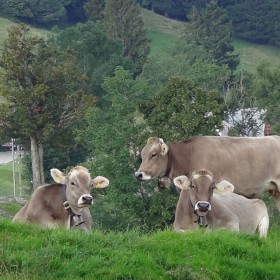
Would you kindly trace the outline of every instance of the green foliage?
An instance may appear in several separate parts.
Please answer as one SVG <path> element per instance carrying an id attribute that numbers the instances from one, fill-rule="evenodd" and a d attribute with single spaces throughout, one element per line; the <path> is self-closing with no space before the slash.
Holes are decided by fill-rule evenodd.
<path id="1" fill-rule="evenodd" d="M 84 8 L 86 16 L 88 20 L 93 21 L 102 20 L 103 18 L 103 12 L 105 5 L 105 0 L 86 0 L 88 1 L 84 4 Z"/>
<path id="2" fill-rule="evenodd" d="M 193 42 L 197 45 L 202 45 L 213 57 L 219 65 L 226 64 L 230 69 L 235 70 L 239 62 L 238 55 L 234 53 L 234 48 L 232 44 L 232 40 L 231 36 L 232 30 L 232 26 L 230 21 L 227 15 L 225 10 L 217 6 L 217 1 L 210 1 L 206 8 L 200 11 L 194 7 L 190 15 L 189 14 L 190 23 L 187 27 L 186 32 L 186 42 Z"/>
<path id="3" fill-rule="evenodd" d="M 220 1 L 222 5 L 226 8 L 232 20 L 235 34 L 239 37 L 255 42 L 265 44 L 270 43 L 268 44 L 280 45 L 279 18 L 280 2 L 276 0 L 269 0 L 265 1 L 259 0 L 248 0 L 244 1 L 238 0 L 232 1 Z"/>
<path id="4" fill-rule="evenodd" d="M 75 51 L 75 55 L 77 58 L 77 63 L 83 72 L 84 78 L 89 79 L 89 83 L 91 87 L 91 93 L 96 95 L 101 96 L 103 91 L 101 87 L 105 77 L 112 77 L 116 66 L 122 66 L 126 69 L 132 70 L 132 62 L 128 59 L 124 58 L 122 54 L 122 47 L 121 43 L 114 39 L 108 37 L 99 25 L 92 22 L 89 22 L 85 24 L 80 24 L 58 31 L 56 35 L 52 39 L 61 50 L 71 49 Z"/>
<path id="5" fill-rule="evenodd" d="M 51 23 L 56 22 L 60 20 L 66 16 L 66 11 L 62 0 L 43 0 L 39 1 L 33 0 L 10 0 L 6 1 L 4 7 L 4 12 L 22 20 L 26 20 L 37 23 Z"/>
<path id="6" fill-rule="evenodd" d="M 4 47 L 2 59 L 3 67 L 5 71 L 3 75 L 2 93 L 8 102 L 0 104 L 1 108 L 1 117 L 4 125 L 1 127 L 7 130 L 12 136 L 27 138 L 31 135 L 37 135 L 42 142 L 56 135 L 58 130 L 61 132 L 72 124 L 74 119 L 80 117 L 85 109 L 94 101 L 83 94 L 86 88 L 86 84 L 82 78 L 74 56 L 70 51 L 61 51 L 55 48 L 51 45 L 46 44 L 40 39 L 36 37 L 28 37 L 28 29 L 25 25 L 20 27 L 15 27 L 10 30 L 10 36 L 7 40 Z M 66 104 L 62 108 L 61 104 Z"/>
<path id="7" fill-rule="evenodd" d="M 144 115 L 144 117 L 153 134 L 163 138 L 168 141 L 173 140 L 184 139 L 194 135 L 211 135 L 215 134 L 215 130 L 220 127 L 221 122 L 223 118 L 223 102 L 217 91 L 208 91 L 204 90 L 195 84 L 192 80 L 178 77 L 172 77 L 166 87 L 153 98 L 140 104 L 140 110 Z"/>
<path id="8" fill-rule="evenodd" d="M 102 109 L 98 108 L 94 108 L 87 114 L 86 121 L 86 126 L 81 131 L 77 131 L 78 142 L 86 142 L 91 151 L 92 161 L 87 163 L 87 165 L 94 175 L 105 175 L 110 181 L 109 189 L 103 190 L 107 195 L 97 197 L 96 202 L 93 207 L 93 212 L 94 220 L 97 226 L 104 229 L 124 230 L 137 227 L 144 231 L 150 231 L 154 229 L 161 229 L 172 223 L 172 219 L 175 208 L 175 202 L 173 190 L 164 191 L 166 195 L 156 191 L 155 184 L 151 184 L 143 185 L 135 179 L 134 174 L 138 164 L 137 161 L 139 148 L 146 140 L 147 133 L 145 131 L 146 126 L 141 117 L 137 112 L 137 103 L 148 95 L 149 89 L 143 81 L 133 79 L 132 74 L 119 67 L 115 69 L 115 77 L 105 79 L 103 87 L 105 92 L 104 97 L 104 103 Z"/>
<path id="9" fill-rule="evenodd" d="M 134 0 L 109 0 L 105 2 L 104 17 L 104 22 L 107 33 L 114 38 L 119 39 L 122 43 L 124 47 L 123 51 L 123 55 L 130 58 L 134 63 L 134 74 L 138 74 L 141 73 L 143 66 L 146 61 L 147 57 L 149 53 L 149 43 L 147 39 L 146 32 L 143 21 L 141 17 L 140 11 L 139 7 L 135 4 Z"/>
<path id="10" fill-rule="evenodd" d="M 266 240 L 261 240 L 255 235 L 233 233 L 226 231 L 213 231 L 198 230 L 182 234 L 170 231 L 161 231 L 146 235 L 141 234 L 137 231 L 128 231 L 121 233 L 94 231 L 88 234 L 75 231 L 68 231 L 60 229 L 44 229 L 26 224 L 14 224 L 4 219 L 0 219 L 0 238 L 2 242 L 0 249 L 0 276 L 4 279 L 70 279 L 109 279 L 169 280 L 222 279 L 265 279 L 278 280 L 280 271 L 279 264 L 280 245 L 279 240 L 279 228 L 271 228 Z"/>
<path id="11" fill-rule="evenodd" d="M 168 56 L 163 56 L 161 54 L 150 56 L 148 61 L 145 65 L 141 75 L 141 79 L 147 80 L 149 84 L 155 88 L 154 91 L 156 92 L 160 90 L 162 86 L 166 85 L 170 77 L 175 76 L 180 76 L 189 78 L 192 80 L 202 88 L 206 90 L 212 90 L 214 89 L 221 90 L 230 76 L 230 71 L 226 65 L 217 65 L 205 50 L 204 48 L 196 46 L 190 44 L 186 45 L 182 45 L 178 44 L 176 53 Z"/>
<path id="12" fill-rule="evenodd" d="M 71 135 L 69 128 L 75 125 L 82 117 L 87 108 L 95 103 L 95 99 L 91 96 L 85 94 L 87 87 L 87 81 L 80 69 L 75 56 L 71 50 L 61 50 L 51 43 L 30 34 L 27 26 L 23 25 L 12 27 L 9 32 L 9 36 L 4 45 L 1 62 L 3 68 L 0 77 L 2 82 L 1 87 L 1 93 L 7 101 L 0 104 L 0 132 L 4 135 L 14 138 L 21 138 L 24 144 L 34 138 L 35 145 L 42 147 L 46 143 L 55 143 L 57 140 L 63 142 L 64 137 Z M 43 164 L 42 153 L 35 153 L 31 155 L 33 162 L 32 166 L 34 175 L 36 166 L 33 161 L 39 160 L 41 167 Z M 33 184 L 43 183 L 33 177 Z M 41 176 L 43 176 L 43 168 L 39 168 Z M 68 138 L 68 144 L 71 144 Z"/>
<path id="13" fill-rule="evenodd" d="M 280 132 L 280 112 L 279 108 L 280 92 L 280 66 L 274 67 L 276 68 L 271 69 L 268 64 L 259 64 L 258 70 L 256 78 L 254 82 L 254 86 L 258 101 L 259 107 L 265 110 L 265 120 L 271 124 L 273 133 L 278 135 Z"/>

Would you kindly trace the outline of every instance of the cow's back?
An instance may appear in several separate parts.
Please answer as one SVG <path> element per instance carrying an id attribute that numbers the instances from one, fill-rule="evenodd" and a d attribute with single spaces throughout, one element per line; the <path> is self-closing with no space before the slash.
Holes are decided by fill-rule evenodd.
<path id="1" fill-rule="evenodd" d="M 203 168 L 210 170 L 213 174 L 216 182 L 223 180 L 227 180 L 233 184 L 235 188 L 235 192 L 242 194 L 248 197 L 258 197 L 267 190 L 264 189 L 271 179 L 280 184 L 280 137 L 276 136 L 256 137 L 239 137 L 199 136 L 183 141 L 169 144 L 170 153 L 171 167 L 169 177 L 173 178 L 183 174 L 189 177 L 193 171 Z"/>
<path id="2" fill-rule="evenodd" d="M 27 221 L 44 226 L 50 227 L 57 226 L 62 226 L 66 227 L 68 222 L 68 214 L 63 205 L 65 195 L 64 194 L 64 190 L 61 184 L 53 184 L 41 186 L 36 189 L 27 203 L 14 217 L 14 221 Z"/>
<path id="3" fill-rule="evenodd" d="M 258 227 L 263 214 L 266 208 L 264 202 L 258 199 L 248 199 L 240 195 L 233 193 L 226 193 L 222 194 L 214 194 L 211 203 L 213 209 L 209 212 L 210 222 L 215 223 L 215 220 L 220 219 L 225 223 L 231 219 L 237 220 L 239 224 L 239 230 L 245 232 L 249 232 L 254 233 Z M 264 206 L 260 212 L 260 204 Z M 212 217 L 214 218 L 212 222 Z"/>

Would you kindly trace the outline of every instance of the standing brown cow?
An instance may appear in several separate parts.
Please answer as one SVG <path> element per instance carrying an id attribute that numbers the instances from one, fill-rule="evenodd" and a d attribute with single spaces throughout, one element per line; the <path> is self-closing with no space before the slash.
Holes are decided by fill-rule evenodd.
<path id="1" fill-rule="evenodd" d="M 269 192 L 273 197 L 279 211 L 280 209 L 280 136 L 252 137 L 230 137 L 208 136 L 198 136 L 182 141 L 169 143 L 165 143 L 163 139 L 154 137 L 149 138 L 146 145 L 141 152 L 142 162 L 138 170 L 135 174 L 137 179 L 142 180 L 159 179 L 165 177 L 173 179 L 177 176 L 183 175 L 190 176 L 196 169 L 205 168 L 212 171 L 215 182 L 228 182 L 234 185 L 235 192 L 250 198 L 259 198 L 264 192 Z"/>
<path id="2" fill-rule="evenodd" d="M 92 180 L 87 169 L 81 166 L 78 166 L 74 168 L 66 175 L 57 169 L 51 169 L 51 175 L 56 183 L 38 187 L 31 196 L 31 198 L 19 212 L 14 216 L 13 221 L 23 222 L 27 221 L 46 227 L 54 227 L 61 226 L 69 229 L 74 228 L 78 228 L 84 230 L 90 230 L 92 226 L 92 220 L 90 212 L 88 208 L 93 202 L 93 198 L 90 193 L 92 188 L 104 188 L 109 185 L 109 181 L 106 177 L 98 176 Z"/>

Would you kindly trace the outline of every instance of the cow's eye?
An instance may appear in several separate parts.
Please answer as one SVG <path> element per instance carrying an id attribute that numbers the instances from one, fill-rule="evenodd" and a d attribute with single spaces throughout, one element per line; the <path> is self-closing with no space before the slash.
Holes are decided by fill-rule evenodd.
<path id="1" fill-rule="evenodd" d="M 195 187 L 196 186 L 192 185 L 192 189 L 195 189 Z"/>
<path id="2" fill-rule="evenodd" d="M 71 185 L 75 186 L 75 183 L 73 182 L 71 182 Z"/>
<path id="3" fill-rule="evenodd" d="M 156 153 L 152 153 L 152 158 L 156 156 L 158 154 Z"/>

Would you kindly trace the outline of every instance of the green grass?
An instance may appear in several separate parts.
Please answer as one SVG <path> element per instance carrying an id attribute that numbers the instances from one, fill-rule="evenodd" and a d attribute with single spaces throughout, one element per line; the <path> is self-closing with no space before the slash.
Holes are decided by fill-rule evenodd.
<path id="1" fill-rule="evenodd" d="M 255 235 L 240 234 L 223 231 L 210 232 L 200 231 L 192 231 L 185 234 L 181 234 L 171 231 L 156 232 L 150 235 L 142 235 L 135 231 L 120 233 L 95 231 L 88 233 L 58 229 L 41 229 L 32 225 L 22 224 L 12 224 L 9 220 L 4 219 L 0 221 L 0 279 L 114 279 L 180 279 L 184 280 L 193 279 L 245 279 L 265 279 L 274 280 L 279 279 L 280 267 L 280 251 L 279 228 L 271 229 L 267 239 L 261 240 Z"/>
<path id="2" fill-rule="evenodd" d="M 4 40 L 7 38 L 8 34 L 8 29 L 18 24 L 14 22 L 5 18 L 0 18 L 0 51 L 1 51 Z M 51 32 L 49 31 L 44 29 L 40 29 L 31 27 L 30 29 L 32 34 L 34 35 L 41 36 L 45 36 Z"/>
<path id="3" fill-rule="evenodd" d="M 4 164 L 0 165 L 0 196 L 14 196 L 13 174 L 13 166 L 12 162 L 11 162 Z M 15 164 L 15 178 L 16 196 L 19 196 L 19 191 L 20 193 L 19 186 L 19 172 L 21 172 L 21 170 L 22 166 L 20 164 L 16 163 Z M 26 183 L 23 179 L 21 182 L 23 189 L 26 188 Z"/>
<path id="4" fill-rule="evenodd" d="M 0 196 L 12 196 L 13 194 L 13 169 L 12 164 L 11 162 L 6 164 L 0 165 Z"/>

